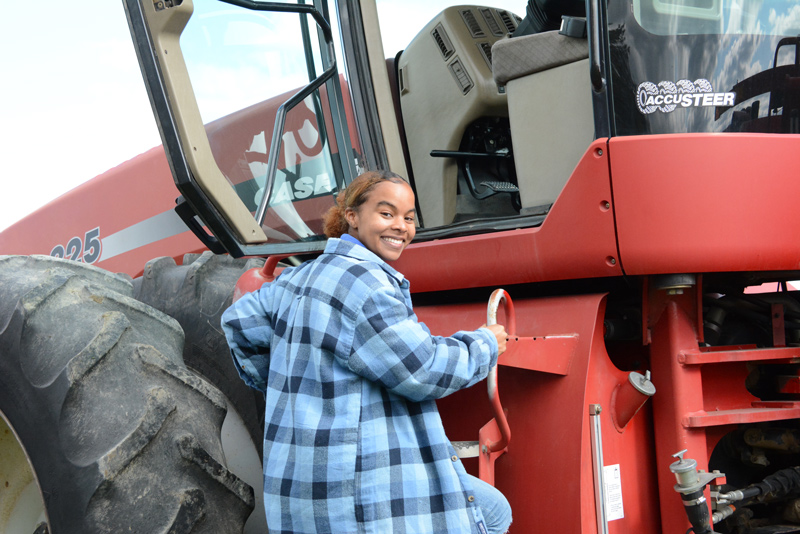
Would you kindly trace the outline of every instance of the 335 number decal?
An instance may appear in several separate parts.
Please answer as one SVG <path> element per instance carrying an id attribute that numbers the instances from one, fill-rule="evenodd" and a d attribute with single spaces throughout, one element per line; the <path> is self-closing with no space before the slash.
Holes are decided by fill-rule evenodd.
<path id="1" fill-rule="evenodd" d="M 86 232 L 84 238 L 77 236 L 73 237 L 67 242 L 66 247 L 62 245 L 56 245 L 50 253 L 51 257 L 66 258 L 75 261 L 79 261 L 90 264 L 94 263 L 100 258 L 102 245 L 99 238 L 100 232 L 99 226 Z"/>

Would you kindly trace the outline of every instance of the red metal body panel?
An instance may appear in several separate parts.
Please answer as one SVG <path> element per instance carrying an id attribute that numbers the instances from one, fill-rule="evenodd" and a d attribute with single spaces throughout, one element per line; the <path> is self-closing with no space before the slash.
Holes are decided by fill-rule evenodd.
<path id="1" fill-rule="evenodd" d="M 548 335 L 540 337 L 528 337 L 512 336 L 508 339 L 506 351 L 498 359 L 500 365 L 563 375 L 568 374 L 570 365 L 578 344 L 578 338 L 574 333 L 565 335 Z"/>
<path id="2" fill-rule="evenodd" d="M 741 362 L 756 361 L 772 361 L 778 363 L 800 363 L 800 348 L 794 347 L 751 350 L 756 347 L 745 348 L 741 347 L 715 347 L 713 351 L 705 348 L 681 351 L 678 355 L 678 362 L 685 365 L 697 365 L 707 363 Z"/>
<path id="3" fill-rule="evenodd" d="M 622 274 L 617 257 L 617 251 L 606 144 L 603 139 L 592 144 L 583 157 L 542 225 L 537 227 L 414 244 L 410 245 L 394 266 L 409 279 L 415 292 L 421 292 L 478 287 L 488 287 L 542 281 L 618 276 Z"/>
<path id="4" fill-rule="evenodd" d="M 603 435 L 604 465 L 620 465 L 624 518 L 609 522 L 610 533 L 656 532 L 659 519 L 655 480 L 652 429 L 649 406 L 640 410 L 622 431 L 615 429 L 611 413 L 612 395 L 618 384 L 627 381 L 627 373 L 619 370 L 609 360 L 603 341 L 603 317 L 606 303 L 603 295 L 515 300 L 518 336 L 540 338 L 544 335 L 561 334 L 576 340 L 574 351 L 561 351 L 556 357 L 569 361 L 566 375 L 500 365 L 498 381 L 512 434 L 507 453 L 499 457 L 495 465 L 495 482 L 508 498 L 514 511 L 513 533 L 539 532 L 596 533 L 595 503 L 589 430 L 589 404 L 600 404 Z M 449 438 L 456 440 L 476 440 L 479 428 L 492 418 L 484 383 L 438 402 Z M 418 306 L 414 309 L 435 334 L 452 335 L 454 324 L 466 328 L 481 324 L 485 318 L 485 303 L 454 306 Z M 477 464 L 466 462 L 467 468 L 477 475 Z M 535 344 L 515 349 L 534 350 Z M 541 356 L 533 352 L 530 357 L 534 362 Z"/>
<path id="5" fill-rule="evenodd" d="M 683 273 L 744 271 L 794 270 L 800 268 L 800 213 L 797 209 L 800 187 L 796 169 L 800 135 L 740 134 L 686 134 L 612 138 L 609 143 L 610 158 L 620 255 L 626 274 Z"/>

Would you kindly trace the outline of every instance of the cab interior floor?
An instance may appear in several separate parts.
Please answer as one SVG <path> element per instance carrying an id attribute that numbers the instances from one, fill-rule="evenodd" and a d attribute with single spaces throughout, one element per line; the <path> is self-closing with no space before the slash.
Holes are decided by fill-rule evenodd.
<path id="1" fill-rule="evenodd" d="M 458 180 L 458 189 L 456 209 L 456 214 L 453 222 L 459 222 L 479 218 L 501 217 L 519 215 L 519 211 L 514 207 L 511 194 L 505 193 L 501 193 L 482 199 L 477 199 L 470 193 L 462 173 L 459 173 Z"/>

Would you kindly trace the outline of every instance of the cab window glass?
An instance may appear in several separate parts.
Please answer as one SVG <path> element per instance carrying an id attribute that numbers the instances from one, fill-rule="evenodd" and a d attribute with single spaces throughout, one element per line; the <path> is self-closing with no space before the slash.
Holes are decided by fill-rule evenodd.
<path id="1" fill-rule="evenodd" d="M 617 135 L 722 132 L 800 133 L 800 107 L 795 80 L 800 76 L 800 5 L 794 0 L 633 0 L 629 6 L 624 2 L 609 3 L 609 34 L 613 81 L 614 117 Z"/>
<path id="2" fill-rule="evenodd" d="M 737 34 L 797 36 L 800 32 L 800 4 L 793 0 L 634 0 L 633 5 L 634 14 L 638 23 L 649 32 L 661 35 L 696 34 Z"/>
<path id="3" fill-rule="evenodd" d="M 286 113 L 282 130 L 275 137 L 274 130 L 279 107 L 325 70 L 326 63 L 322 55 L 328 50 L 315 19 L 306 14 L 250 10 L 229 4 L 207 0 L 196 0 L 194 13 L 181 37 L 181 47 L 216 163 L 247 208 L 256 216 L 266 190 L 270 190 L 268 208 L 262 211 L 262 227 L 271 243 L 313 239 L 322 233 L 321 215 L 333 204 L 334 195 L 349 177 L 340 161 L 358 158 L 358 142 L 347 141 L 342 149 L 351 153 L 342 154 L 334 132 L 347 136 L 346 116 L 352 114 L 347 83 L 343 76 L 337 76 L 308 95 Z M 268 162 L 274 136 L 279 144 L 274 179 L 268 181 Z M 341 101 L 348 110 L 343 115 L 340 106 L 330 104 L 331 99 Z M 318 2 L 318 7 L 327 12 L 325 2 Z M 331 32 L 338 43 L 338 32 Z"/>

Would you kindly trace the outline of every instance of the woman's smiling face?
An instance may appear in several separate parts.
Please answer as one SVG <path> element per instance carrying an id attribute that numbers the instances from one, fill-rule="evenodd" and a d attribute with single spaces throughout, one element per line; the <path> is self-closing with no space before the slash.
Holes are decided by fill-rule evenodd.
<path id="1" fill-rule="evenodd" d="M 414 193 L 408 184 L 385 181 L 376 185 L 367 194 L 367 200 L 355 210 L 348 208 L 344 213 L 350 227 L 349 234 L 356 238 L 368 249 L 387 262 L 397 260 L 407 245 L 411 242 L 416 233 L 415 221 L 416 217 Z"/>

